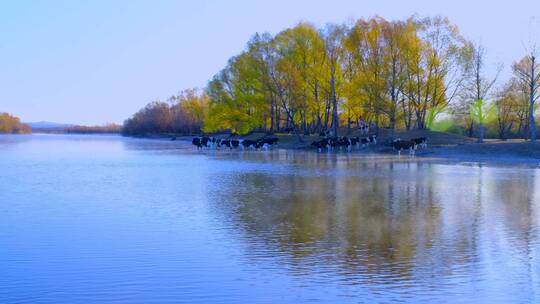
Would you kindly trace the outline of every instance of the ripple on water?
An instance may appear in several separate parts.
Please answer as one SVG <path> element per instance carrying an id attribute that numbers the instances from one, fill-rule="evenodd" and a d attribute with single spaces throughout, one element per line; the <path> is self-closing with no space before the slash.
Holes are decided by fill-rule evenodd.
<path id="1" fill-rule="evenodd" d="M 0 302 L 78 303 L 83 302 L 168 303 L 235 303 L 318 302 L 322 303 L 395 302 L 495 302 L 534 303 L 539 301 L 540 265 L 539 243 L 540 181 L 539 169 L 461 164 L 433 160 L 277 150 L 266 153 L 196 152 L 184 143 L 92 136 L 33 136 L 23 137 L 0 137 L 0 267 Z"/>

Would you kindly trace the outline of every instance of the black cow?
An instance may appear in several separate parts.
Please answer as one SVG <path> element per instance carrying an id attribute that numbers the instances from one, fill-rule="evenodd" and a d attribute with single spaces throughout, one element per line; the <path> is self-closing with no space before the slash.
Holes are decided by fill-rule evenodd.
<path id="1" fill-rule="evenodd" d="M 350 138 L 350 141 L 351 147 L 355 147 L 355 145 L 358 149 L 359 148 L 360 140 L 360 138 L 358 137 L 354 137 Z"/>
<path id="2" fill-rule="evenodd" d="M 242 140 L 244 141 L 240 141 L 242 142 L 240 143 L 243 148 L 255 148 L 255 146 L 257 143 L 257 141 L 251 140 Z"/>

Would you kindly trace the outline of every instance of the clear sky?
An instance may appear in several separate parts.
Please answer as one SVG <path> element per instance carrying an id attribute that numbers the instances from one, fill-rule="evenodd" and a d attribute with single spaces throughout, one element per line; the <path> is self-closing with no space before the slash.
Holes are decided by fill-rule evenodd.
<path id="1" fill-rule="evenodd" d="M 421 16 L 445 15 L 460 27 L 462 34 L 474 41 L 481 41 L 487 50 L 490 64 L 504 63 L 503 79 L 511 73 L 511 63 L 525 54 L 525 46 L 532 33 L 540 43 L 540 0 L 438 0 L 348 0 L 313 1 L 275 0 L 271 1 L 243 0 L 191 0 L 145 0 L 46 1 L 4 0 L 0 2 L 0 112 L 6 111 L 20 117 L 24 121 L 49 121 L 86 124 L 120 123 L 148 102 L 158 99 L 164 100 L 184 88 L 201 87 L 226 64 L 228 59 L 242 50 L 250 37 L 256 32 L 276 33 L 301 21 L 309 21 L 320 27 L 327 23 L 340 23 L 355 18 L 379 15 L 388 19 L 403 19 L 414 14 Z"/>

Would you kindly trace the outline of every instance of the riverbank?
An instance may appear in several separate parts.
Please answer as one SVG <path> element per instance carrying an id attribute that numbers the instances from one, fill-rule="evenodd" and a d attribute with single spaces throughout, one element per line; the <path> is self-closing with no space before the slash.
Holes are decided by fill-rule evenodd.
<path id="1" fill-rule="evenodd" d="M 509 142 L 497 141 L 488 141 L 482 144 L 476 143 L 472 143 L 446 147 L 434 147 L 417 153 L 418 156 L 424 156 L 442 158 L 463 161 L 488 162 L 519 163 L 540 165 L 540 142 L 533 143 L 525 141 L 513 141 Z"/>
<path id="2" fill-rule="evenodd" d="M 0 278 L 0 303 L 17 303 L 39 298 L 44 303 L 136 302 L 150 299 L 164 303 L 179 299 L 192 303 L 235 302 L 301 303 L 320 299 L 321 303 L 368 302 L 398 302 L 404 299 L 404 289 L 416 298 L 405 298 L 413 302 L 464 302 L 476 298 L 478 302 L 539 303 L 533 298 L 537 288 L 530 280 L 540 275 L 536 260 L 521 263 L 540 253 L 540 239 L 532 232 L 540 231 L 539 170 L 512 164 L 505 167 L 449 162 L 389 154 L 372 156 L 363 152 L 316 153 L 311 150 L 276 150 L 267 152 L 213 151 L 197 151 L 190 142 L 89 135 L 30 135 L 0 137 L 0 182 L 2 193 L 0 244 L 3 268 Z M 29 266 L 39 275 L 28 275 Z M 206 281 L 216 268 L 219 274 Z"/>
<path id="3" fill-rule="evenodd" d="M 450 159 L 460 161 L 493 162 L 536 164 L 540 163 L 540 142 L 533 143 L 523 140 L 510 140 L 506 141 L 496 140 L 487 140 L 483 143 L 477 143 L 475 138 L 471 138 L 449 133 L 424 130 L 415 130 L 411 131 L 396 131 L 394 137 L 405 140 L 425 136 L 428 140 L 428 149 L 418 149 L 415 157 Z M 279 138 L 279 149 L 286 149 L 315 151 L 311 146 L 312 142 L 323 138 L 315 135 L 302 135 L 299 143 L 297 136 L 293 134 L 278 133 L 271 136 Z M 379 130 L 378 143 L 359 150 L 354 149 L 351 153 L 391 155 L 397 154 L 390 146 L 391 134 L 388 130 Z M 192 141 L 193 136 L 186 136 L 171 134 L 161 134 L 138 137 L 162 140 Z M 240 138 L 253 140 L 263 137 L 265 133 L 253 133 Z M 355 130 L 354 132 L 349 132 L 348 137 L 366 137 Z M 229 134 L 216 134 L 211 135 L 220 138 L 230 138 Z M 402 152 L 402 157 L 408 156 L 408 152 Z"/>

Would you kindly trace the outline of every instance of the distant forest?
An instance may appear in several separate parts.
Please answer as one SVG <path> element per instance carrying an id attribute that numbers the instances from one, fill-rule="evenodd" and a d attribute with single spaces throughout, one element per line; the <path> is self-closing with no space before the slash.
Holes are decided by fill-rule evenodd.
<path id="1" fill-rule="evenodd" d="M 67 127 L 64 131 L 66 133 L 87 134 L 104 133 L 121 133 L 123 128 L 121 125 L 113 124 L 107 124 L 105 125 L 88 126 L 80 125 L 75 125 Z"/>
<path id="2" fill-rule="evenodd" d="M 483 138 L 485 134 L 505 139 L 509 137 L 536 137 L 535 113 L 540 84 L 540 66 L 533 49 L 512 64 L 512 76 L 505 84 L 496 82 L 502 67 L 497 66 L 492 76 L 487 73 L 484 48 L 462 36 L 457 26 L 444 17 L 422 18 L 412 17 L 406 20 L 389 21 L 379 17 L 360 19 L 350 24 L 331 24 L 319 29 L 309 23 L 302 23 L 274 35 L 268 33 L 256 34 L 250 39 L 244 51 L 230 59 L 224 69 L 212 78 L 204 90 L 187 90 L 164 101 L 154 101 L 124 122 L 125 134 L 166 133 L 191 133 L 228 131 L 243 134 L 253 131 L 276 132 L 292 130 L 297 136 L 329 130 L 335 134 L 338 128 L 355 129 L 360 123 L 369 123 L 377 128 L 402 129 L 428 129 L 454 132 Z"/>

